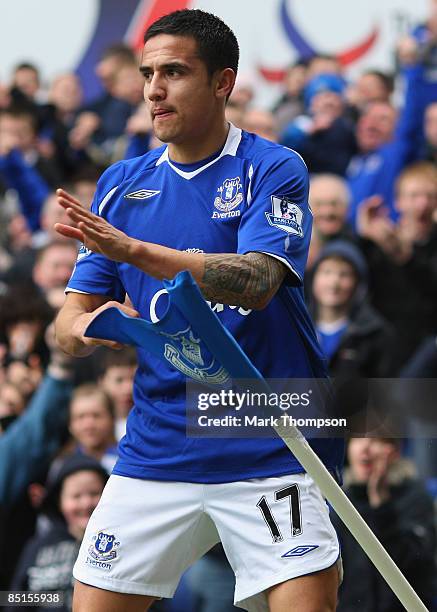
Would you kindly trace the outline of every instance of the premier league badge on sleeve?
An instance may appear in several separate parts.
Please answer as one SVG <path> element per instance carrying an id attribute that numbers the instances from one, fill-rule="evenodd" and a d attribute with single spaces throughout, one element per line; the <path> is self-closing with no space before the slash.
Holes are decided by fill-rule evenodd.
<path id="1" fill-rule="evenodd" d="M 302 229 L 303 211 L 295 203 L 285 197 L 271 196 L 272 208 L 272 213 L 265 213 L 267 220 L 270 225 L 288 233 L 303 237 L 303 227 Z"/>
<path id="2" fill-rule="evenodd" d="M 93 252 L 89 249 L 82 243 L 80 246 L 77 257 L 77 262 L 81 261 L 83 259 L 92 253 Z"/>

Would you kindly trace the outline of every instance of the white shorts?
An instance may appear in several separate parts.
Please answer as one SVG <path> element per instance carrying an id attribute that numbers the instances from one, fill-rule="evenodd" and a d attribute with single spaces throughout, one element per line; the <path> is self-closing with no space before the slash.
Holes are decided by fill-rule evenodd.
<path id="1" fill-rule="evenodd" d="M 205 484 L 143 480 L 112 475 L 109 480 L 100 501 L 89 522 L 73 572 L 75 578 L 84 583 L 112 591 L 168 598 L 173 596 L 183 572 L 220 540 L 236 576 L 235 604 L 251 612 L 263 612 L 268 610 L 265 590 L 278 583 L 331 567 L 339 558 L 339 545 L 336 533 L 330 521 L 328 507 L 318 488 L 306 473 L 276 477 L 255 479 L 222 484 Z"/>

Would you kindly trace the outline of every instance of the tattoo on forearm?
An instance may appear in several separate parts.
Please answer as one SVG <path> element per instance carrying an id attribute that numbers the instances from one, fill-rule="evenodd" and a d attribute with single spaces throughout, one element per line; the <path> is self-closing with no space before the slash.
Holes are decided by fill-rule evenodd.
<path id="1" fill-rule="evenodd" d="M 261 308 L 273 296 L 286 274 L 286 268 L 281 262 L 265 254 L 253 252 L 246 255 L 228 254 L 205 254 L 205 269 L 201 284 L 202 293 L 206 299 L 226 304 L 242 306 L 249 309 L 254 308 Z"/>

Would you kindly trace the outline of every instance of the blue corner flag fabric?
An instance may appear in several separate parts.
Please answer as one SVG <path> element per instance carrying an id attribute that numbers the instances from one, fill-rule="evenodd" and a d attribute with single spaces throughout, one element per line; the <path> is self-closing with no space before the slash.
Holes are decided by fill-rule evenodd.
<path id="1" fill-rule="evenodd" d="M 87 328 L 85 336 L 112 340 L 145 349 L 159 358 L 164 359 L 188 377 L 202 383 L 222 385 L 231 379 L 257 379 L 262 380 L 262 376 L 245 354 L 233 337 L 223 326 L 217 316 L 206 303 L 190 272 L 182 271 L 172 281 L 164 281 L 164 285 L 169 295 L 169 305 L 166 313 L 158 322 L 152 323 L 140 318 L 130 317 L 115 307 L 105 310 L 96 317 Z"/>
<path id="2" fill-rule="evenodd" d="M 139 478 L 214 483 L 303 472 L 303 468 L 278 437 L 269 439 L 229 439 L 187 438 L 184 400 L 172 398 L 147 398 L 136 385 L 135 405 L 129 416 L 127 434 L 120 444 L 120 458 L 114 469 L 114 474 Z M 102 311 L 88 326 L 85 336 L 111 340 L 136 346 L 140 352 L 146 352 L 175 369 L 184 376 L 218 390 L 230 386 L 233 380 L 257 380 L 258 390 L 269 390 L 267 382 L 204 299 L 189 271 L 182 271 L 172 281 L 163 281 L 169 298 L 167 309 L 159 321 L 153 323 L 141 318 L 130 317 L 115 307 Z M 328 468 L 337 473 L 342 456 L 342 440 L 313 439 L 310 444 Z M 140 367 L 136 377 L 141 379 L 147 372 Z"/>

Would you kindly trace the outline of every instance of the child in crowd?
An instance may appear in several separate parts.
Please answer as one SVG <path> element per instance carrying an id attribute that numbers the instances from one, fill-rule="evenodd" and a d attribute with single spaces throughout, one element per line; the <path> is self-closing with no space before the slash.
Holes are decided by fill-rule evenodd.
<path id="1" fill-rule="evenodd" d="M 80 455 L 74 455 L 66 460 L 49 488 L 43 506 L 45 513 L 50 514 L 53 519 L 53 526 L 51 530 L 30 540 L 23 551 L 11 587 L 11 591 L 27 591 L 60 594 L 63 604 L 55 609 L 64 612 L 71 610 L 73 587 L 72 569 L 88 521 L 99 500 L 107 479 L 107 474 L 103 467 L 93 459 Z M 53 609 L 53 606 L 42 604 L 32 608 L 37 612 L 45 612 Z"/>
<path id="2" fill-rule="evenodd" d="M 313 267 L 311 305 L 319 341 L 329 362 L 331 375 L 342 379 L 390 376 L 390 345 L 391 333 L 388 325 L 384 320 L 366 301 L 367 283 L 367 267 L 360 251 L 351 243 L 339 240 L 328 243 L 321 252 Z"/>

